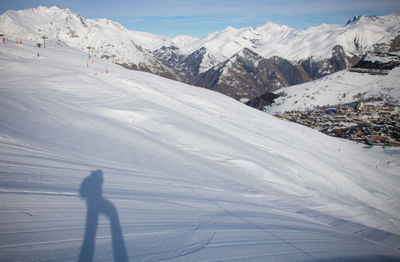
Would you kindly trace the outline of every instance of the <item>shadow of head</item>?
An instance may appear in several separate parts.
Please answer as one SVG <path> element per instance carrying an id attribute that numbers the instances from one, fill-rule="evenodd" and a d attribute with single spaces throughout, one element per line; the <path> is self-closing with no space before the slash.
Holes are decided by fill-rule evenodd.
<path id="1" fill-rule="evenodd" d="M 102 170 L 98 169 L 91 172 L 90 176 L 87 177 L 82 181 L 79 193 L 82 198 L 89 198 L 98 197 L 102 195 L 103 175 L 103 174 Z"/>

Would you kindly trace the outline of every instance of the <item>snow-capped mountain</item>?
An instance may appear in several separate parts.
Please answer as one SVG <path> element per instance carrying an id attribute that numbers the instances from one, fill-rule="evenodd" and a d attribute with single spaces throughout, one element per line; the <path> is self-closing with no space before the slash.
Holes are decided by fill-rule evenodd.
<path id="1" fill-rule="evenodd" d="M 400 16 L 393 14 L 385 16 L 358 16 L 345 25 L 321 25 L 299 30 L 269 22 L 254 28 L 237 29 L 230 27 L 197 40 L 186 42 L 184 46 L 176 44 L 172 46 L 166 46 L 153 52 L 164 64 L 176 69 L 181 79 L 186 82 L 218 91 L 237 99 L 248 100 L 280 88 L 313 80 L 353 66 L 358 63 L 365 54 L 376 51 L 386 52 L 392 47 L 392 40 L 398 36 L 400 31 Z"/>
<path id="2" fill-rule="evenodd" d="M 157 48 L 162 44 L 171 41 L 167 38 L 147 33 L 130 31 L 125 28 L 119 23 L 106 19 L 86 19 L 68 9 L 60 9 L 56 7 L 40 7 L 31 9 L 15 11 L 10 9 L 0 17 L 0 31 L 6 34 L 7 38 L 15 40 L 26 39 L 34 41 L 38 43 L 43 43 L 41 37 L 46 36 L 51 41 L 77 48 L 85 52 L 89 52 L 88 47 L 91 47 L 91 54 L 106 59 L 111 62 L 120 64 L 128 68 L 160 74 L 170 75 L 170 70 L 164 66 L 147 50 L 142 47 Z"/>
<path id="3" fill-rule="evenodd" d="M 377 49 L 388 49 L 391 42 L 400 32 L 400 16 L 393 14 L 387 16 L 377 17 L 368 17 L 362 16 L 347 25 L 326 25 L 316 26 L 301 30 L 292 29 L 286 26 L 277 25 L 270 22 L 255 28 L 237 29 L 230 27 L 222 31 L 211 34 L 182 49 L 182 53 L 189 53 L 194 50 L 204 49 L 202 62 L 199 67 L 199 78 L 203 83 L 202 75 L 207 75 L 206 79 L 212 79 L 208 86 L 212 89 L 221 90 L 221 86 L 230 86 L 224 94 L 243 94 L 243 98 L 250 98 L 255 97 L 244 93 L 255 95 L 254 92 L 244 92 L 240 90 L 250 80 L 246 78 L 238 78 L 235 73 L 227 78 L 221 78 L 222 72 L 209 77 L 213 72 L 217 72 L 223 63 L 225 67 L 223 75 L 228 75 L 234 71 L 236 57 L 245 55 L 240 52 L 245 48 L 266 59 L 274 56 L 289 61 L 296 67 L 301 66 L 309 76 L 303 78 L 305 83 L 308 79 L 316 79 L 324 76 L 350 67 L 358 62 L 363 55 Z M 283 80 L 277 81 L 273 79 L 282 74 L 279 70 L 274 72 L 273 76 L 257 71 L 266 81 L 260 81 L 256 88 L 262 92 L 257 95 L 263 94 L 268 91 L 272 91 L 279 87 L 292 85 Z M 293 75 L 293 70 L 283 72 L 284 79 Z M 240 60 L 252 60 L 251 55 Z M 237 78 L 232 82 L 225 79 Z M 252 64 L 256 63 L 258 59 L 253 59 Z M 200 81 L 194 84 L 201 85 Z"/>
<path id="4" fill-rule="evenodd" d="M 398 35 L 400 30 L 400 16 L 393 14 L 385 16 L 361 16 L 356 20 L 346 25 L 333 25 L 323 24 L 319 26 L 313 26 L 306 29 L 294 29 L 289 27 L 268 22 L 252 29 L 252 27 L 239 29 L 229 27 L 222 31 L 213 33 L 186 46 L 181 48 L 181 52 L 187 55 L 202 47 L 206 48 L 207 52 L 201 66 L 201 73 L 220 63 L 228 59 L 240 51 L 245 48 L 249 49 L 265 58 L 276 56 L 293 61 L 298 61 L 305 60 L 311 57 L 317 60 L 327 59 L 331 57 L 333 47 L 340 45 L 347 56 L 359 56 L 374 50 L 374 45 L 384 43 L 389 43 L 391 39 Z"/>
<path id="5" fill-rule="evenodd" d="M 128 30 L 118 23 L 105 19 L 86 19 L 66 9 L 39 7 L 39 8 L 16 11 L 8 11 L 0 17 L 0 31 L 4 32 L 10 40 L 28 39 L 40 42 L 43 34 L 53 40 L 86 51 L 89 46 L 93 48 L 93 54 L 131 69 L 147 71 L 191 84 L 215 90 L 239 99 L 248 100 L 279 88 L 316 79 L 353 66 L 367 53 L 371 51 L 388 49 L 391 42 L 400 32 L 400 16 L 393 14 L 385 16 L 357 16 L 345 25 L 332 25 L 324 24 L 303 29 L 296 29 L 268 22 L 259 26 L 238 29 L 231 27 L 210 34 L 201 39 L 185 36 L 179 36 L 172 38 Z"/>

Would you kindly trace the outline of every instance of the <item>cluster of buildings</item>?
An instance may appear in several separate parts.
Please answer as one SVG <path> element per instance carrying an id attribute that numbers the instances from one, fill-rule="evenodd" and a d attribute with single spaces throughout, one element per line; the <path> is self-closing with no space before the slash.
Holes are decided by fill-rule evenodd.
<path id="1" fill-rule="evenodd" d="M 279 118 L 295 122 L 318 130 L 331 136 L 339 137 L 371 145 L 400 146 L 400 108 L 399 104 L 383 102 L 376 102 L 366 103 L 361 102 L 352 104 L 327 108 L 318 108 L 308 111 L 293 111 L 275 115 Z"/>

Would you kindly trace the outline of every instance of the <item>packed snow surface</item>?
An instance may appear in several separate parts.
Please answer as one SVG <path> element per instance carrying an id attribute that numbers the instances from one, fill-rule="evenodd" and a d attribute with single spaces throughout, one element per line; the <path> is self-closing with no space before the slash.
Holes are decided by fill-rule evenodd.
<path id="1" fill-rule="evenodd" d="M 395 261 L 400 259 L 400 189 L 400 150 L 393 148 L 369 147 L 330 137 L 308 128 L 277 119 L 215 92 L 190 86 L 145 73 L 130 71 L 97 59 L 87 62 L 87 54 L 72 48 L 58 46 L 50 41 L 45 49 L 35 48 L 35 42 L 25 41 L 21 46 L 10 41 L 0 47 L 0 256 L 3 261 L 77 261 L 83 244 L 81 258 L 94 253 L 94 261 L 126 260 L 135 261 L 369 261 Z M 80 198 L 78 190 L 92 172 L 99 169 L 103 172 L 104 182 L 92 179 L 92 190 L 96 192 Z M 95 248 L 84 234 L 90 237 L 97 228 Z M 94 213 L 104 211 L 97 225 Z"/>

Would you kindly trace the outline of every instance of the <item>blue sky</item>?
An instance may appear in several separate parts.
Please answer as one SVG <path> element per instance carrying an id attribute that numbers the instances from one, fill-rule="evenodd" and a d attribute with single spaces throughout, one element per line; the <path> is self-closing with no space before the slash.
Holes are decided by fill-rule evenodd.
<path id="1" fill-rule="evenodd" d="M 0 14 L 9 9 L 23 9 L 36 7 L 40 5 L 45 6 L 57 6 L 61 8 L 68 8 L 86 18 L 108 18 L 119 22 L 130 30 L 143 31 L 172 37 L 180 34 L 201 37 L 215 31 L 223 29 L 230 25 L 237 28 L 259 25 L 267 21 L 287 25 L 294 28 L 305 28 L 312 25 L 318 25 L 322 23 L 328 23 L 343 24 L 355 15 L 382 15 L 393 13 L 400 14 L 400 0 L 286 0 L 199 0 L 195 1 L 189 0 L 145 0 L 141 1 L 115 0 L 0 0 Z"/>

